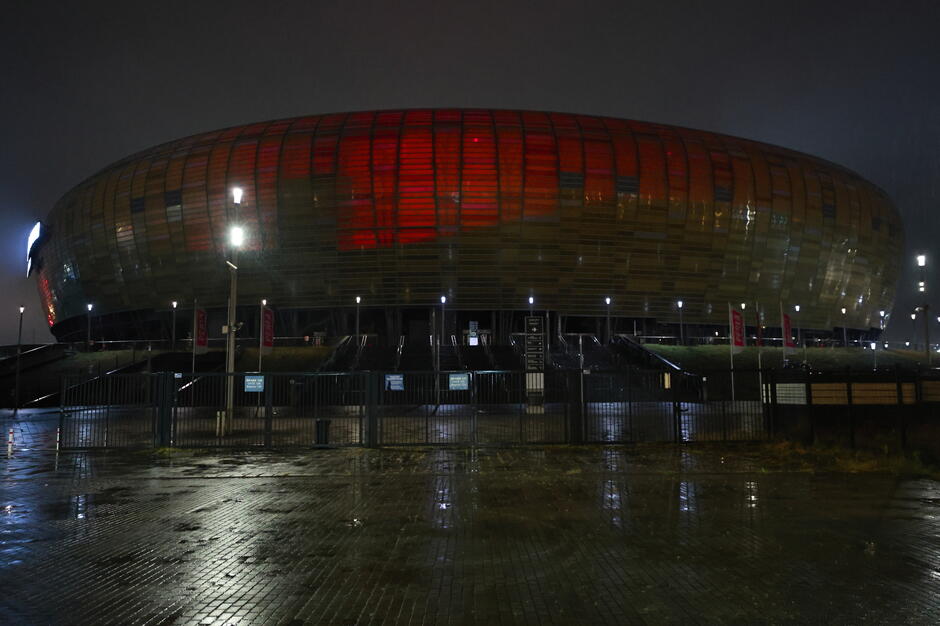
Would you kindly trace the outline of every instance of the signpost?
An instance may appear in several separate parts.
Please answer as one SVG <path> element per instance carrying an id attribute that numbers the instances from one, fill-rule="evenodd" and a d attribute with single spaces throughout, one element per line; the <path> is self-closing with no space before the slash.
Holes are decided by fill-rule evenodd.
<path id="1" fill-rule="evenodd" d="M 385 383 L 384 387 L 386 391 L 404 391 L 404 381 L 403 374 L 385 374 Z"/>
<path id="2" fill-rule="evenodd" d="M 527 399 L 529 404 L 542 404 L 544 396 L 545 346 L 544 325 L 544 318 L 530 315 L 525 318 L 525 370 Z"/>

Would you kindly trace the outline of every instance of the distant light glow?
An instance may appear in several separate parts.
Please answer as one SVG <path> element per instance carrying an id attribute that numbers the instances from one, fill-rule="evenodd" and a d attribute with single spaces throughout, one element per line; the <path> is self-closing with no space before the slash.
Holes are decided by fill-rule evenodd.
<path id="1" fill-rule="evenodd" d="M 871 350 L 875 350 L 877 345 L 876 342 L 871 342 L 870 345 Z"/>
<path id="2" fill-rule="evenodd" d="M 742 311 L 745 310 L 746 310 L 746 303 L 744 302 L 742 302 L 740 306 Z"/>
<path id="3" fill-rule="evenodd" d="M 241 204 L 242 199 L 243 195 L 243 189 L 240 187 L 232 187 L 232 196 L 234 204 L 238 205 Z"/>
<path id="4" fill-rule="evenodd" d="M 267 305 L 267 301 L 266 299 L 262 299 L 261 302 L 262 306 L 266 306 Z"/>
<path id="5" fill-rule="evenodd" d="M 684 308 L 683 307 L 683 302 L 682 300 L 678 300 L 677 303 L 677 307 L 680 309 Z"/>
<path id="6" fill-rule="evenodd" d="M 360 304 L 361 300 L 361 298 L 360 296 L 356 296 L 355 300 L 357 304 Z"/>
<path id="7" fill-rule="evenodd" d="M 42 233 L 42 227 L 41 222 L 36 222 L 29 234 L 27 242 L 27 277 L 29 276 L 31 271 L 33 247 L 41 235 Z"/>
<path id="8" fill-rule="evenodd" d="M 920 267 L 924 267 L 926 264 L 926 255 L 922 254 L 916 256 L 917 264 Z"/>
<path id="9" fill-rule="evenodd" d="M 19 308 L 19 312 L 22 316 L 23 312 L 24 314 L 25 308 L 24 306 L 20 306 Z"/>
<path id="10" fill-rule="evenodd" d="M 175 309 L 177 308 L 178 304 L 178 302 L 176 301 L 172 301 L 171 304 L 172 308 Z"/>
<path id="11" fill-rule="evenodd" d="M 87 307 L 87 311 L 90 312 L 93 310 L 93 304 L 89 303 L 85 306 Z"/>
<path id="12" fill-rule="evenodd" d="M 794 306 L 794 308 L 797 313 L 800 312 L 800 308 L 801 308 L 799 304 L 798 304 Z"/>
<path id="13" fill-rule="evenodd" d="M 447 299 L 446 296 L 442 295 L 440 298 L 440 300 L 441 304 L 445 304 Z"/>
<path id="14" fill-rule="evenodd" d="M 612 304 L 611 303 L 611 299 L 610 297 L 606 297 L 605 299 L 605 303 L 608 305 Z"/>
<path id="15" fill-rule="evenodd" d="M 841 308 L 841 312 L 844 316 L 848 310 L 844 307 Z"/>
<path id="16" fill-rule="evenodd" d="M 534 297 L 531 297 L 531 295 L 528 299 L 528 303 L 531 305 L 534 304 Z"/>

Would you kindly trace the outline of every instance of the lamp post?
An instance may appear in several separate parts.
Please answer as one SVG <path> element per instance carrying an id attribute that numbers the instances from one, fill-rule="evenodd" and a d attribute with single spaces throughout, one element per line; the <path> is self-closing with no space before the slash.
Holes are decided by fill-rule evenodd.
<path id="1" fill-rule="evenodd" d="M 885 313 L 884 309 L 879 311 L 880 321 L 879 323 L 880 333 L 879 337 L 882 342 L 886 338 L 884 337 L 885 325 Z"/>
<path id="2" fill-rule="evenodd" d="M 802 348 L 803 354 L 803 361 L 806 362 L 806 344 L 801 332 L 801 322 L 800 315 L 801 306 L 798 304 L 794 305 L 794 310 L 796 314 L 797 326 L 797 338 Z"/>
<path id="3" fill-rule="evenodd" d="M 172 316 L 171 329 L 171 351 L 175 350 L 176 342 L 176 311 L 178 304 L 177 300 L 171 302 L 172 311 L 171 316 Z"/>
<path id="4" fill-rule="evenodd" d="M 911 341 L 916 345 L 916 308 L 914 312 L 911 313 L 912 327 L 912 332 Z"/>
<path id="5" fill-rule="evenodd" d="M 446 345 L 446 334 L 445 311 L 445 307 L 447 299 L 445 295 L 440 296 L 441 310 L 441 345 Z"/>
<path id="6" fill-rule="evenodd" d="M 848 310 L 844 307 L 841 307 L 841 312 L 843 316 L 843 331 L 844 347 L 848 348 L 847 333 L 847 324 L 845 316 Z"/>
<path id="7" fill-rule="evenodd" d="M 679 336 L 680 345 L 684 345 L 684 340 L 683 317 L 683 303 L 682 299 L 677 301 L 677 306 L 679 314 L 680 338 Z"/>
<path id="8" fill-rule="evenodd" d="M 356 344 L 359 340 L 360 328 L 360 309 L 361 297 L 357 295 L 355 299 L 356 305 L 355 330 Z"/>
<path id="9" fill-rule="evenodd" d="M 610 310 L 611 298 L 606 296 L 605 300 L 606 306 L 606 344 L 609 345 L 611 340 L 611 327 Z"/>
<path id="10" fill-rule="evenodd" d="M 93 309 L 93 304 L 90 303 L 86 304 L 87 312 L 87 321 L 86 344 L 87 348 L 90 352 L 91 342 L 91 313 Z"/>
<path id="11" fill-rule="evenodd" d="M 264 336 L 264 314 L 267 300 L 262 298 L 260 306 L 259 325 L 259 340 L 258 363 L 258 372 L 260 373 L 262 369 L 262 359 Z"/>
<path id="12" fill-rule="evenodd" d="M 15 366 L 15 385 L 14 408 L 14 415 L 16 415 L 18 411 L 20 402 L 20 359 L 21 353 L 22 331 L 23 315 L 25 310 L 25 306 L 19 306 L 19 317 L 17 341 L 16 361 Z"/>
<path id="13" fill-rule="evenodd" d="M 236 314 L 237 290 L 237 251 L 243 245 L 245 236 L 243 228 L 237 224 L 238 212 L 243 193 L 241 188 L 235 187 L 232 191 L 234 213 L 233 218 L 234 223 L 229 230 L 229 244 L 231 260 L 226 261 L 230 275 L 230 293 L 228 305 L 226 333 L 226 405 L 225 418 L 221 425 L 220 436 L 227 434 L 230 430 L 234 417 L 234 381 Z"/>
<path id="14" fill-rule="evenodd" d="M 873 370 L 877 370 L 877 360 L 876 351 L 877 343 L 875 342 L 870 342 L 870 347 L 872 351 L 873 357 Z"/>
<path id="15" fill-rule="evenodd" d="M 534 297 L 530 296 L 528 299 L 529 309 L 530 317 L 533 313 Z"/>
<path id="16" fill-rule="evenodd" d="M 926 288 L 926 269 L 927 259 L 926 254 L 918 254 L 916 258 L 920 273 L 920 278 L 918 288 L 919 292 L 923 294 L 923 303 L 921 307 L 923 314 L 925 345 L 925 356 L 928 367 L 931 365 L 931 356 L 929 334 L 929 305 L 927 301 Z"/>

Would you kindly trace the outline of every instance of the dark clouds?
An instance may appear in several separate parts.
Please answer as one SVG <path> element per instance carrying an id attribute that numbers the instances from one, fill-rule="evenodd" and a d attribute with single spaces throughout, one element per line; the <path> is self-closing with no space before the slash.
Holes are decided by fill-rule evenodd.
<path id="1" fill-rule="evenodd" d="M 630 117 L 729 133 L 809 152 L 852 168 L 888 191 L 905 216 L 909 249 L 929 249 L 940 265 L 939 226 L 934 216 L 940 190 L 940 44 L 935 33 L 940 15 L 933 2 L 509 2 L 159 2 L 16 2 L 5 5 L 0 35 L 0 113 L 5 124 L 0 153 L 0 303 L 0 343 L 15 340 L 15 307 L 22 301 L 30 307 L 26 336 L 44 331 L 33 283 L 22 279 L 27 230 L 67 189 L 110 162 L 148 146 L 199 131 L 256 120 L 338 110 L 427 106 L 534 108 Z M 899 290 L 898 319 L 907 319 L 913 298 L 908 275 Z"/>

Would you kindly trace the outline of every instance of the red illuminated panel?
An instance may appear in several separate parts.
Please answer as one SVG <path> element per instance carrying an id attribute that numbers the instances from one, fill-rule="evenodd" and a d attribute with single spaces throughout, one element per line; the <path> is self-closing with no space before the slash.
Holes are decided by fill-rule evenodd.
<path id="1" fill-rule="evenodd" d="M 433 139 L 430 123 L 432 118 L 428 115 L 417 120 L 411 114 L 402 130 L 401 136 L 398 190 L 398 215 L 399 241 L 403 243 L 433 240 L 436 236 L 436 220 L 434 188 Z"/>
<path id="2" fill-rule="evenodd" d="M 265 250 L 272 250 L 277 247 L 278 235 L 277 222 L 278 218 L 277 203 L 277 190 L 278 166 L 284 135 L 289 125 L 289 121 L 274 122 L 265 132 L 259 142 L 256 170 L 258 213 L 261 217 L 261 247 Z"/>
<path id="3" fill-rule="evenodd" d="M 497 165 L 496 156 L 496 140 L 491 120 L 486 113 L 475 113 L 466 115 L 464 123 L 462 148 L 461 215 L 461 227 L 470 229 L 493 226 L 499 222 Z"/>
<path id="4" fill-rule="evenodd" d="M 644 203 L 653 203 L 662 202 L 665 198 L 666 185 L 664 156 L 659 137 L 647 134 L 638 134 L 636 137 L 639 155 L 639 193 Z"/>
<path id="5" fill-rule="evenodd" d="M 43 312 L 46 318 L 48 325 L 51 327 L 56 323 L 57 319 L 55 298 L 51 290 L 46 269 L 44 268 L 38 273 L 38 283 L 41 303 L 43 308 Z"/>
<path id="6" fill-rule="evenodd" d="M 221 251 L 226 249 L 226 239 L 230 201 L 230 192 L 227 186 L 227 169 L 232 145 L 232 141 L 224 141 L 215 145 L 210 153 L 209 158 L 207 177 L 207 187 L 211 236 L 216 250 Z"/>
<path id="7" fill-rule="evenodd" d="M 205 187 L 209 156 L 209 146 L 203 146 L 194 149 L 186 160 L 184 171 L 182 189 L 184 234 L 187 252 L 200 252 L 209 250 L 212 246 L 211 242 L 207 200 Z"/>
<path id="8" fill-rule="evenodd" d="M 545 114 L 532 112 L 523 112 L 524 130 L 524 200 L 523 217 L 524 221 L 541 220 L 556 217 L 558 212 L 558 155 L 554 137 L 548 118 Z"/>
<path id="9" fill-rule="evenodd" d="M 385 126 L 375 129 L 372 140 L 372 169 L 375 224 L 375 237 L 380 248 L 393 245 L 396 222 L 396 197 L 398 157 L 398 142 L 399 128 L 395 126 Z M 391 120 L 386 117 L 383 121 L 388 124 Z"/>
<path id="10" fill-rule="evenodd" d="M 375 235 L 375 223 L 373 210 L 371 164 L 371 135 L 372 113 L 357 113 L 350 115 L 344 127 L 338 150 L 338 164 L 336 186 L 337 224 L 340 249 L 373 248 L 378 244 Z"/>
<path id="11" fill-rule="evenodd" d="M 461 139 L 460 125 L 453 123 L 436 121 L 434 129 L 435 155 L 436 190 L 439 233 L 444 236 L 452 235 L 457 232 L 458 225 L 459 189 L 459 163 Z M 452 117 L 445 112 L 439 112 L 435 119 Z"/>
<path id="12" fill-rule="evenodd" d="M 496 124 L 497 142 L 499 161 L 498 165 L 501 219 L 502 223 L 520 222 L 522 217 L 523 167 L 523 138 L 520 118 L 518 112 L 502 111 L 495 111 L 493 115 Z"/>
<path id="13" fill-rule="evenodd" d="M 586 204 L 600 204 L 612 201 L 614 197 L 614 177 L 613 150 L 609 141 L 594 138 L 584 140 L 585 164 L 585 172 L 584 191 Z"/>

